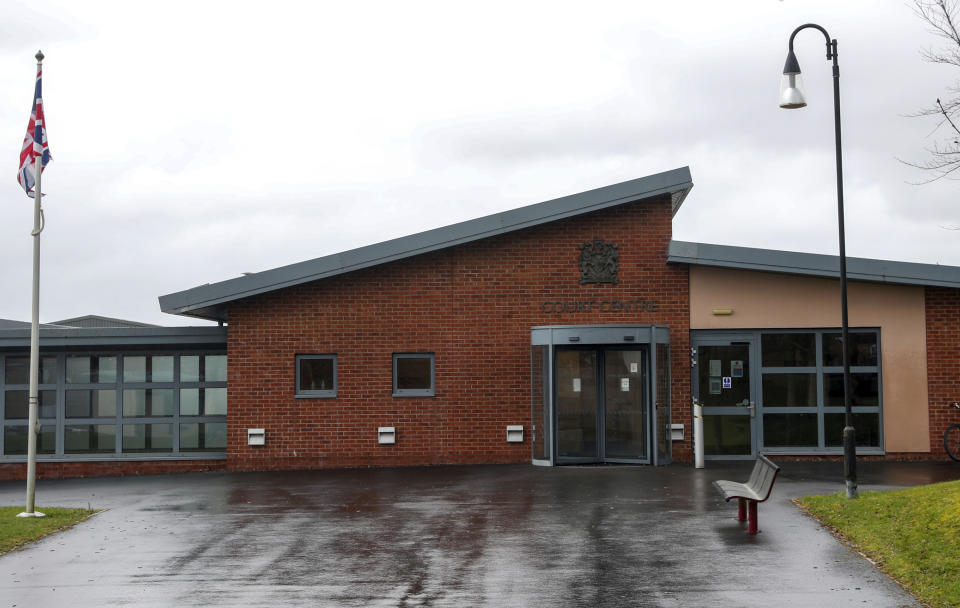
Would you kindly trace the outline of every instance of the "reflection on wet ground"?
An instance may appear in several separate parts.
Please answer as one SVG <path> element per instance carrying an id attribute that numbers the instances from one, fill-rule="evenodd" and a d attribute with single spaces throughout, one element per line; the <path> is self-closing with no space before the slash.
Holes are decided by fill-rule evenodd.
<path id="1" fill-rule="evenodd" d="M 311 605 L 318 606 L 712 606 L 720 604 L 798 606 L 913 606 L 914 601 L 864 560 L 840 544 L 792 506 L 790 497 L 843 490 L 840 463 L 785 463 L 771 501 L 760 506 L 761 535 L 748 536 L 734 519 L 735 507 L 722 501 L 710 484 L 716 478 L 746 478 L 750 464 L 709 465 L 699 472 L 686 465 L 663 467 L 587 467 L 541 468 L 524 465 L 269 473 L 212 473 L 154 477 L 42 481 L 37 494 L 41 505 L 87 504 L 110 509 L 77 528 L 1 558 L 0 605 L 43 606 L 68 598 L 71 606 Z M 861 487 L 868 489 L 960 478 L 960 466 L 924 463 L 861 463 Z M 22 499 L 22 483 L 0 482 L 0 502 L 11 505 Z"/>

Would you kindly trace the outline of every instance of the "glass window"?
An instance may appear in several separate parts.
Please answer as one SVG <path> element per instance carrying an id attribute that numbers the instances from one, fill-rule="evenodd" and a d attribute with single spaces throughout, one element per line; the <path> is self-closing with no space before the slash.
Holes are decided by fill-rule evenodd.
<path id="1" fill-rule="evenodd" d="M 868 333 L 848 331 L 849 344 L 848 349 L 850 366 L 876 366 L 878 362 L 877 353 L 878 349 L 876 333 L 872 332 Z M 841 333 L 823 333 L 823 366 L 843 366 L 842 358 Z"/>
<path id="2" fill-rule="evenodd" d="M 762 387 L 764 399 L 764 407 L 817 407 L 817 375 L 813 373 L 763 373 L 762 378 Z"/>
<path id="3" fill-rule="evenodd" d="M 183 355 L 181 359 L 180 382 L 225 382 L 227 378 L 227 360 L 226 355 Z"/>
<path id="4" fill-rule="evenodd" d="M 204 381 L 211 382 L 227 382 L 227 359 L 226 355 L 204 355 L 205 367 L 205 372 Z"/>
<path id="5" fill-rule="evenodd" d="M 773 333 L 762 335 L 761 339 L 762 351 L 762 365 L 766 367 L 816 367 L 816 333 Z"/>
<path id="6" fill-rule="evenodd" d="M 124 416 L 139 417 L 173 416 L 174 412 L 174 393 L 173 389 L 128 389 L 123 391 L 123 403 L 122 412 Z"/>
<path id="7" fill-rule="evenodd" d="M 174 454 L 179 451 L 224 452 L 226 448 L 227 380 L 227 355 L 220 353 L 189 351 L 184 354 L 164 349 L 157 352 L 136 352 L 129 355 L 109 351 L 44 353 L 40 358 L 40 384 L 38 410 L 41 429 L 38 435 L 38 453 L 78 461 L 95 459 L 104 454 Z M 23 457 L 27 450 L 29 403 L 28 395 L 30 357 L 24 354 L 0 355 L 0 450 L 13 458 Z M 185 434 L 183 447 L 178 442 L 181 429 Z"/>
<path id="8" fill-rule="evenodd" d="M 209 423 L 185 423 L 180 425 L 180 451 L 223 451 L 226 447 L 226 423 Z"/>
<path id="9" fill-rule="evenodd" d="M 296 396 L 335 397 L 337 388 L 337 359 L 335 355 L 296 355 Z"/>
<path id="10" fill-rule="evenodd" d="M 123 378 L 125 382 L 172 382 L 174 378 L 173 371 L 174 356 L 165 355 L 163 356 L 125 356 L 123 360 L 124 369 Z"/>
<path id="11" fill-rule="evenodd" d="M 855 431 L 855 438 L 857 447 L 880 447 L 879 418 L 879 413 L 853 413 L 853 423 Z M 826 413 L 824 417 L 824 429 L 826 446 L 843 447 L 843 430 L 845 426 L 845 413 Z"/>
<path id="12" fill-rule="evenodd" d="M 760 332 L 761 355 L 764 365 L 761 379 L 762 447 L 836 453 L 842 445 L 844 395 L 842 367 L 843 363 L 841 333 L 835 329 L 794 333 L 786 332 Z M 852 369 L 850 391 L 851 405 L 859 410 L 854 415 L 858 447 L 880 448 L 884 444 L 880 435 L 882 405 L 880 375 L 879 331 L 860 328 L 849 332 L 848 358 Z"/>
<path id="13" fill-rule="evenodd" d="M 203 416 L 226 415 L 227 411 L 227 388 L 189 388 L 180 390 L 180 416 Z"/>
<path id="14" fill-rule="evenodd" d="M 751 443 L 750 420 L 748 416 L 741 416 L 703 415 L 704 444 L 706 453 L 713 455 L 751 455 Z"/>
<path id="15" fill-rule="evenodd" d="M 8 425 L 4 427 L 4 455 L 26 455 L 28 451 L 28 440 L 27 425 Z M 37 438 L 37 454 L 51 454 L 55 453 L 56 443 L 56 425 L 41 425 L 40 433 Z"/>
<path id="16" fill-rule="evenodd" d="M 74 384 L 114 383 L 117 379 L 117 358 L 113 356 L 66 356 L 66 383 Z"/>
<path id="17" fill-rule="evenodd" d="M 434 355 L 430 353 L 421 353 L 417 354 L 393 354 L 393 390 L 394 396 L 435 396 L 434 371 Z"/>
<path id="18" fill-rule="evenodd" d="M 171 452 L 173 448 L 173 424 L 124 424 L 122 432 L 122 452 Z"/>
<path id="19" fill-rule="evenodd" d="M 115 417 L 117 412 L 117 395 L 115 390 L 66 390 L 65 395 L 65 418 L 90 418 Z"/>
<path id="20" fill-rule="evenodd" d="M 763 431 L 764 447 L 817 447 L 819 443 L 818 432 L 818 417 L 816 413 L 784 413 L 782 414 L 764 414 L 763 419 Z"/>
<path id="21" fill-rule="evenodd" d="M 30 382 L 29 372 L 30 368 L 30 356 L 7 356 L 5 360 L 5 380 L 6 384 L 21 384 L 28 385 Z M 52 356 L 41 356 L 39 372 L 39 384 L 54 384 L 57 382 L 56 365 L 56 355 Z"/>
<path id="22" fill-rule="evenodd" d="M 64 425 L 64 451 L 68 454 L 101 453 L 112 453 L 116 451 L 115 434 L 116 425 L 110 424 L 96 424 L 92 425 Z"/>
<path id="23" fill-rule="evenodd" d="M 878 373 L 850 373 L 850 400 L 852 406 L 879 406 L 879 388 Z M 843 373 L 832 373 L 824 375 L 824 406 L 844 407 Z"/>
<path id="24" fill-rule="evenodd" d="M 11 391 L 6 391 L 4 412 L 6 420 L 28 419 L 29 415 L 29 390 L 13 390 Z M 38 418 L 56 418 L 56 390 L 42 390 L 38 392 Z"/>

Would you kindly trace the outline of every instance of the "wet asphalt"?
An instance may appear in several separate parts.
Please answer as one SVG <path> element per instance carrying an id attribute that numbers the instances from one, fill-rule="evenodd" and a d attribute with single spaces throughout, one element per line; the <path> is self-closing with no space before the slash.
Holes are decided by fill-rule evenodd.
<path id="1" fill-rule="evenodd" d="M 702 471 L 685 464 L 662 467 L 537 467 L 522 465 L 256 473 L 203 473 L 157 476 L 39 481 L 36 500 L 43 506 L 90 506 L 106 510 L 72 529 L 0 557 L 0 607 L 93 606 L 509 606 L 553 607 L 844 606 L 896 607 L 921 605 L 900 587 L 794 507 L 789 499 L 807 494 L 839 492 L 843 489 L 841 463 L 783 463 L 771 500 L 759 506 L 760 535 L 749 536 L 735 519 L 736 504 L 725 503 L 710 483 L 716 478 L 746 480 L 750 464 L 710 464 Z M 960 478 L 960 466 L 946 463 L 860 463 L 860 489 L 886 489 Z M 22 504 L 24 482 L 0 482 L 0 504 Z"/>

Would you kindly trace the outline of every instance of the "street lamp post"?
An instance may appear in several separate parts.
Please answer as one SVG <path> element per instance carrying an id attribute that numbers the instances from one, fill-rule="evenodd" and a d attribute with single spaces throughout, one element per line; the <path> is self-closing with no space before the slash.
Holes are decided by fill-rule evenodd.
<path id="1" fill-rule="evenodd" d="M 857 485 L 855 431 L 853 424 L 850 396 L 850 377 L 848 343 L 848 312 L 842 171 L 839 79 L 839 70 L 837 58 L 837 40 L 831 38 L 824 28 L 816 24 L 809 23 L 800 26 L 794 30 L 789 39 L 788 53 L 783 72 L 781 85 L 780 108 L 795 109 L 805 107 L 806 102 L 802 86 L 801 71 L 793 49 L 795 36 L 803 29 L 812 28 L 819 30 L 826 38 L 826 58 L 833 61 L 833 78 L 837 187 L 841 297 L 841 335 L 843 370 L 843 385 L 845 416 L 845 427 L 843 432 L 844 470 L 847 498 L 856 498 L 858 494 Z"/>

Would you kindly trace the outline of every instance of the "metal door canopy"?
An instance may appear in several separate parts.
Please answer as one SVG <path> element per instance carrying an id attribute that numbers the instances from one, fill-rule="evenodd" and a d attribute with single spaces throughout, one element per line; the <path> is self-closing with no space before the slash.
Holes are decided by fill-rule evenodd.
<path id="1" fill-rule="evenodd" d="M 662 325 L 552 325 L 550 326 L 539 326 L 531 328 L 531 346 L 589 345 L 632 344 L 670 344 L 669 327 Z"/>

